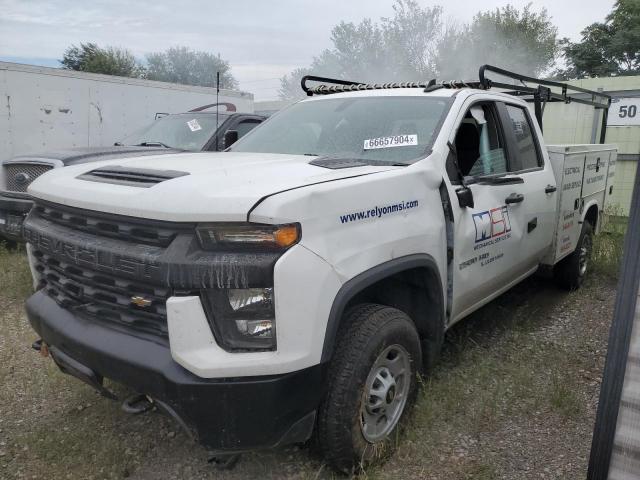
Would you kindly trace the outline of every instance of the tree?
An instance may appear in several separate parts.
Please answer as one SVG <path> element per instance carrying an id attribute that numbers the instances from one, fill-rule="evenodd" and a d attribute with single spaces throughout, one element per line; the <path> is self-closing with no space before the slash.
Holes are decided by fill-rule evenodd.
<path id="1" fill-rule="evenodd" d="M 306 68 L 298 68 L 289 74 L 280 79 L 279 97 L 283 99 L 299 99 L 304 98 L 304 93 L 301 88 L 300 82 L 302 77 L 306 75 L 310 75 L 325 76 L 329 77 L 343 75 L 338 72 L 342 71 L 337 58 L 330 50 L 325 50 L 319 56 L 314 58 L 310 67 Z"/>
<path id="2" fill-rule="evenodd" d="M 408 81 L 416 81 L 432 79 L 438 73 L 435 61 L 440 46 L 444 39 L 455 29 L 455 25 L 446 25 L 443 19 L 443 10 L 441 6 L 437 6 L 422 8 L 413 0 L 397 0 L 393 6 L 394 14 L 393 18 L 382 18 L 382 24 L 383 36 L 387 58 L 383 61 L 388 65 L 392 65 L 388 76 L 382 81 L 396 81 L 400 79 Z"/>
<path id="3" fill-rule="evenodd" d="M 540 76 L 550 69 L 554 64 L 560 48 L 557 31 L 545 9 L 537 13 L 531 10 L 531 4 L 527 4 L 521 11 L 510 5 L 495 10 L 477 13 L 470 24 L 463 27 L 461 31 L 448 36 L 440 45 L 438 56 L 438 70 L 442 78 L 468 79 L 477 77 L 478 67 L 483 64 L 490 64 L 531 76 Z"/>
<path id="4" fill-rule="evenodd" d="M 607 16 L 604 23 L 597 22 L 587 26 L 582 32 L 581 42 L 573 43 L 564 38 L 563 45 L 564 57 L 568 66 L 558 74 L 565 78 L 580 78 L 598 76 L 621 75 L 631 75 L 640 73 L 640 0 L 618 0 L 614 5 L 612 12 Z"/>
<path id="5" fill-rule="evenodd" d="M 138 63 L 132 53 L 126 49 L 113 47 L 101 48 L 97 44 L 89 42 L 90 43 L 82 43 L 78 46 L 73 45 L 64 52 L 62 60 L 60 62 L 65 69 L 88 72 L 129 77 L 138 77 L 144 72 L 144 68 Z"/>
<path id="6" fill-rule="evenodd" d="M 166 52 L 151 53 L 146 56 L 147 63 L 146 78 L 153 80 L 192 85 L 211 87 L 216 87 L 216 72 L 220 72 L 220 83 L 222 88 L 233 89 L 238 87 L 238 83 L 231 73 L 229 63 L 219 56 L 207 52 L 195 51 L 183 46 L 170 47 Z"/>
<path id="7" fill-rule="evenodd" d="M 318 75 L 333 76 L 365 82 L 426 81 L 435 77 L 442 79 L 462 79 L 477 78 L 478 67 L 484 63 L 491 63 L 527 74 L 538 75 L 551 67 L 558 53 L 557 29 L 544 9 L 537 13 L 528 5 L 521 11 L 509 5 L 494 11 L 478 13 L 470 24 L 460 27 L 444 21 L 442 6 L 422 7 L 414 0 L 396 0 L 393 6 L 394 15 L 376 22 L 366 19 L 357 24 L 343 22 L 332 29 L 331 36 L 332 47 L 314 58 L 310 67 L 298 69 L 281 79 L 280 97 L 286 99 L 302 96 L 299 86 L 300 77 L 311 72 Z"/>
<path id="8" fill-rule="evenodd" d="M 423 8 L 414 0 L 397 0 L 393 6 L 394 16 L 390 18 L 382 18 L 378 24 L 367 18 L 358 24 L 342 22 L 333 28 L 331 32 L 332 49 L 325 50 L 318 56 L 314 58 L 309 68 L 299 68 L 281 79 L 280 97 L 284 99 L 300 97 L 304 94 L 300 88 L 300 79 L 303 75 L 311 73 L 322 76 L 333 76 L 365 82 L 386 82 L 399 80 L 414 81 L 431 78 L 435 73 L 432 58 L 443 31 L 442 8 L 437 6 Z"/>

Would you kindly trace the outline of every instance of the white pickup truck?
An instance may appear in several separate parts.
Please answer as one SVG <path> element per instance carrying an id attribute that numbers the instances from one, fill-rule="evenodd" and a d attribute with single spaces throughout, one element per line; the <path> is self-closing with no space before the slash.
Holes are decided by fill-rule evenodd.
<path id="1" fill-rule="evenodd" d="M 275 115 L 224 152 L 167 155 L 114 160 L 53 170 L 37 179 L 28 189 L 36 202 L 25 223 L 24 234 L 37 291 L 25 302 L 29 320 L 41 338 L 33 347 L 51 355 L 60 368 L 113 397 L 102 381 L 105 376 L 145 395 L 125 402 L 126 410 L 141 411 L 150 402 L 174 416 L 183 427 L 220 459 L 243 451 L 305 441 L 315 434 L 327 463 L 345 472 L 371 461 L 394 436 L 416 395 L 418 374 L 433 366 L 448 328 L 544 266 L 552 267 L 561 286 L 578 288 L 587 270 L 590 247 L 610 191 L 616 156 L 615 147 L 604 145 L 545 146 L 540 128 L 524 100 L 533 100 L 539 122 L 544 101 L 576 101 L 606 110 L 610 100 L 603 94 L 581 90 L 571 98 L 562 84 L 539 81 L 538 88 L 520 86 L 501 91 L 484 74 L 501 70 L 484 66 L 480 82 L 367 85 L 336 80 L 337 85 L 302 86 L 311 96 Z M 535 80 L 512 74 L 519 82 Z"/>

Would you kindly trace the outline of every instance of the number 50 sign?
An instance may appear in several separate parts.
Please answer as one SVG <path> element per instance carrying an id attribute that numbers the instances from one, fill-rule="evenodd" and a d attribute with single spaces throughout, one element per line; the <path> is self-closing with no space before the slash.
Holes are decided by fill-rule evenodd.
<path id="1" fill-rule="evenodd" d="M 640 125 L 640 98 L 613 98 L 609 111 L 607 124 L 610 126 L 627 126 Z"/>

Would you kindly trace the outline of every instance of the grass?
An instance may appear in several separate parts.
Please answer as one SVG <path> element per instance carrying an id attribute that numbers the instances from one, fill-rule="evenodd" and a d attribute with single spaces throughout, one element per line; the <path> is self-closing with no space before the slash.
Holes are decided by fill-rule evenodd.
<path id="1" fill-rule="evenodd" d="M 0 290 L 4 301 L 15 302 L 22 302 L 30 293 L 32 289 L 32 285 L 31 276 L 23 246 L 20 246 L 15 249 L 7 249 L 6 244 L 0 240 Z"/>
<path id="2" fill-rule="evenodd" d="M 490 465 L 480 462 L 474 463 L 468 468 L 467 478 L 477 480 L 490 480 L 497 479 L 498 475 L 494 466 Z"/>
<path id="3" fill-rule="evenodd" d="M 558 375 L 552 378 L 551 388 L 549 396 L 550 405 L 564 418 L 576 418 L 581 414 L 583 409 L 580 400 L 575 392 L 575 389 L 570 387 L 566 377 L 564 378 Z"/>
<path id="4" fill-rule="evenodd" d="M 625 222 L 610 222 L 595 242 L 593 260 L 596 276 L 588 278 L 583 290 L 566 295 L 538 278 L 527 281 L 449 331 L 440 365 L 422 385 L 417 405 L 389 463 L 369 468 L 358 477 L 362 479 L 403 478 L 434 478 L 487 480 L 506 477 L 508 455 L 516 455 L 521 465 L 528 455 L 543 456 L 554 447 L 552 438 L 533 436 L 534 425 L 545 424 L 557 435 L 564 435 L 561 445 L 555 446 L 568 456 L 588 451 L 593 412 L 589 410 L 590 378 L 599 376 L 598 351 L 603 352 L 608 310 L 602 310 L 603 326 L 595 327 L 584 319 L 599 305 L 597 298 L 609 276 L 615 277 L 621 256 Z M 125 417 L 117 404 L 97 397 L 89 388 L 58 372 L 51 362 L 25 351 L 34 336 L 24 320 L 21 303 L 31 292 L 31 278 L 23 250 L 9 251 L 0 245 L 0 304 L 9 306 L 0 313 L 0 384 L 8 386 L 0 392 L 0 404 L 9 407 L 0 418 L 0 442 L 6 442 L 4 457 L 0 457 L 0 478 L 30 477 L 46 471 L 49 477 L 92 478 L 121 478 L 137 472 L 162 472 L 176 463 L 193 469 L 193 478 L 220 478 L 202 467 L 202 452 L 179 433 L 168 441 L 168 431 L 180 432 L 170 420 L 155 416 Z M 252 453 L 242 460 L 232 478 L 339 478 L 305 450 L 300 453 Z M 540 333 L 557 323 L 558 311 L 576 323 L 567 328 L 571 332 L 584 323 L 585 331 L 576 331 L 576 338 Z M 582 310 L 571 310 L 585 302 L 592 302 Z M 568 474 L 556 478 L 578 478 Z M 506 447 L 499 446 L 506 437 Z"/>
<path id="5" fill-rule="evenodd" d="M 416 433 L 426 430 L 432 431 L 439 429 L 443 418 L 447 418 L 447 426 L 476 435 L 489 431 L 496 426 L 495 419 L 515 415 L 521 415 L 531 411 L 546 410 L 567 419 L 573 417 L 574 411 L 570 407 L 576 405 L 570 401 L 574 381 L 562 374 L 570 367 L 571 359 L 566 357 L 564 350 L 550 342 L 531 345 L 529 336 L 507 331 L 500 340 L 500 348 L 489 350 L 483 346 L 468 344 L 455 346 L 463 348 L 461 352 L 453 352 L 447 355 L 441 367 L 423 388 L 416 414 L 420 421 L 421 427 Z"/>
<path id="6" fill-rule="evenodd" d="M 592 258 L 595 271 L 613 278 L 617 278 L 623 257 L 624 249 L 624 240 L 629 219 L 610 212 L 604 214 L 600 234 L 595 236 L 593 245 Z"/>

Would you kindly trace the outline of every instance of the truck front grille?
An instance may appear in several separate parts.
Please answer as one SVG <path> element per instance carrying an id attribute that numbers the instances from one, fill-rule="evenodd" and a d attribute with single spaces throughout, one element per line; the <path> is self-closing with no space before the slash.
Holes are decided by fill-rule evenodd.
<path id="1" fill-rule="evenodd" d="M 6 190 L 16 192 L 25 192 L 32 181 L 53 168 L 53 166 L 51 165 L 32 163 L 9 163 L 4 165 L 4 170 L 6 182 Z"/>
<path id="2" fill-rule="evenodd" d="M 195 225 L 191 224 L 179 224 L 139 219 L 106 214 L 45 203 L 37 203 L 34 208 L 35 212 L 42 218 L 52 223 L 94 235 L 113 238 L 131 243 L 167 247 L 180 232 L 185 231 L 193 232 Z"/>
<path id="3" fill-rule="evenodd" d="M 32 254 L 40 288 L 61 306 L 73 313 L 146 338 L 164 343 L 168 337 L 166 302 L 175 293 L 172 285 L 165 273 L 170 268 L 161 259 L 174 239 L 182 234 L 187 240 L 194 237 L 195 225 L 142 219 L 87 210 L 37 200 L 25 221 L 24 234 Z M 182 295 L 190 293 L 189 284 L 179 291 Z"/>
<path id="4" fill-rule="evenodd" d="M 151 285 L 115 276 L 111 274 L 96 271 L 61 260 L 40 250 L 33 250 L 36 271 L 40 274 L 41 288 L 62 307 L 84 316 L 89 316 L 117 327 L 125 328 L 129 331 L 147 334 L 160 339 L 166 339 L 168 335 L 167 325 L 166 302 L 171 294 L 170 289 Z"/>

